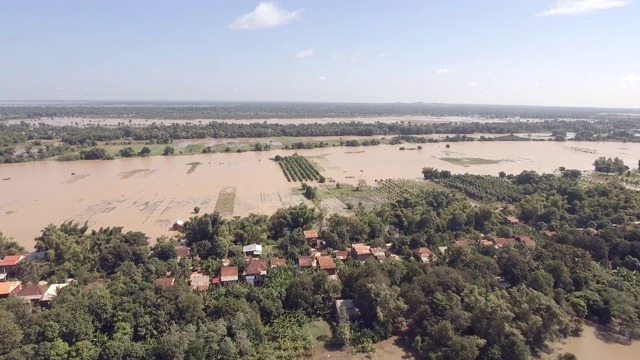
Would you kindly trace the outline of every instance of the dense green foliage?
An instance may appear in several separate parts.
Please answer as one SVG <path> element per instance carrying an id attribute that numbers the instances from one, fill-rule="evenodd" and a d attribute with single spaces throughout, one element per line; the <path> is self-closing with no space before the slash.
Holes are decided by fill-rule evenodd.
<path id="1" fill-rule="evenodd" d="M 594 167 L 596 171 L 600 172 L 609 173 L 613 173 L 622 174 L 629 170 L 629 167 L 625 165 L 623 161 L 617 157 L 613 159 L 611 158 L 599 157 L 601 158 L 596 159 L 594 163 Z"/>
<path id="2" fill-rule="evenodd" d="M 89 231 L 86 226 L 70 223 L 45 228 L 36 240 L 36 249 L 44 254 L 44 263 L 26 259 L 18 266 L 18 277 L 24 282 L 62 282 L 72 277 L 76 281 L 61 290 L 49 305 L 40 310 L 14 298 L 0 300 L 0 355 L 8 359 L 236 359 L 291 359 L 309 356 L 313 347 L 307 324 L 313 318 L 324 318 L 333 325 L 334 342 L 356 350 L 368 350 L 378 341 L 397 334 L 423 359 L 525 359 L 548 342 L 580 332 L 584 317 L 634 335 L 640 333 L 640 229 L 611 226 L 640 220 L 640 194 L 614 184 L 585 183 L 577 176 L 557 176 L 526 171 L 518 175 L 482 179 L 486 184 L 508 182 L 519 191 L 520 201 L 497 212 L 494 202 L 471 207 L 467 199 L 453 192 L 419 189 L 398 200 L 369 209 L 359 207 L 352 216 L 332 215 L 328 217 L 304 205 L 281 209 L 270 217 L 257 215 L 227 220 L 216 213 L 197 215 L 185 223 L 179 239 L 191 247 L 192 258 L 176 258 L 176 240 L 161 238 L 151 248 L 145 234 L 112 228 Z M 264 285 L 254 287 L 241 283 L 194 293 L 186 282 L 194 268 L 217 275 L 223 258 L 228 258 L 243 271 L 245 264 L 241 245 L 260 243 L 274 256 L 284 256 L 290 263 L 311 250 L 301 231 L 321 227 L 320 235 L 329 249 L 345 249 L 356 242 L 378 247 L 388 244 L 399 259 L 380 262 L 372 258 L 364 262 L 335 260 L 339 272 L 336 280 L 319 270 L 303 270 L 288 266 L 271 269 Z M 499 249 L 471 243 L 466 247 L 453 246 L 454 239 L 479 239 L 484 235 L 492 237 L 526 234 L 533 238 L 537 246 L 512 245 Z M 333 310 L 334 299 L 353 299 L 360 315 L 340 325 Z M 438 256 L 430 263 L 417 263 L 410 250 L 427 246 Z M 0 235 L 0 252 L 21 251 Z M 154 282 L 170 273 L 177 280 L 173 286 L 162 286 Z M 505 214 L 517 214 L 522 224 L 505 226 Z M 551 238 L 537 232 L 544 229 L 557 231 Z"/>

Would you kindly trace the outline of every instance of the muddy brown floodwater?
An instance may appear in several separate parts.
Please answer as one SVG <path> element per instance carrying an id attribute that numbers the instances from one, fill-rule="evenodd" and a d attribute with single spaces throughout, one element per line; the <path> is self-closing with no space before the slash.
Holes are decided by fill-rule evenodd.
<path id="1" fill-rule="evenodd" d="M 271 214 L 278 208 L 307 201 L 299 195 L 292 195 L 291 189 L 298 184 L 287 182 L 278 165 L 269 159 L 277 154 L 288 155 L 296 151 L 280 150 L 265 152 L 225 153 L 185 156 L 137 158 L 108 161 L 55 162 L 51 161 L 0 165 L 0 178 L 9 180 L 0 180 L 0 230 L 28 249 L 32 248 L 34 239 L 47 224 L 57 224 L 71 220 L 88 223 L 92 228 L 108 226 L 122 226 L 126 230 L 138 230 L 147 233 L 152 240 L 161 235 L 172 235 L 169 229 L 176 219 L 186 220 L 192 215 L 193 206 L 200 206 L 202 212 L 219 211 L 230 216 L 241 216 L 253 213 Z M 636 165 L 640 154 L 640 144 L 576 142 L 471 142 L 467 143 L 452 143 L 448 150 L 443 143 L 422 145 L 422 150 L 399 150 L 400 146 L 338 147 L 308 150 L 296 150 L 299 154 L 313 157 L 313 161 L 321 165 L 323 174 L 340 182 L 355 184 L 362 179 L 373 185 L 375 179 L 398 178 L 420 179 L 422 166 L 431 166 L 457 173 L 496 174 L 500 171 L 517 174 L 523 170 L 550 172 L 562 166 L 584 170 L 591 170 L 593 161 L 600 156 L 620 156 L 627 164 Z M 483 165 L 458 165 L 440 158 L 480 158 L 497 162 Z M 418 146 L 411 144 L 403 144 L 408 148 Z M 193 172 L 188 171 L 199 161 Z"/>
<path id="2" fill-rule="evenodd" d="M 600 360 L 604 359 L 617 360 L 631 360 L 640 358 L 640 342 L 636 341 L 631 343 L 627 342 L 623 337 L 617 335 L 597 328 L 589 325 L 584 327 L 584 331 L 580 337 L 566 339 L 560 343 L 554 344 L 553 349 L 553 353 L 541 358 L 545 360 L 553 360 L 557 359 L 558 354 L 568 353 L 572 353 L 580 360 Z"/>

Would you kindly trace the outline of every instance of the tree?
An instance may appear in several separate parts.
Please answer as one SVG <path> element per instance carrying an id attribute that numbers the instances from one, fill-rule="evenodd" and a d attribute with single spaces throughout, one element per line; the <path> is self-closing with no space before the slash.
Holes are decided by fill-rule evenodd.
<path id="1" fill-rule="evenodd" d="M 200 212 L 200 208 L 199 206 L 195 206 L 193 210 L 195 214 L 198 214 Z"/>
<path id="2" fill-rule="evenodd" d="M 145 146 L 144 146 L 139 153 L 139 154 L 137 155 L 142 157 L 147 156 L 151 154 L 151 149 L 149 147 Z"/>
<path id="3" fill-rule="evenodd" d="M 175 150 L 174 148 L 170 146 L 166 146 L 164 149 L 163 154 L 163 156 L 169 156 L 174 154 Z"/>
<path id="4" fill-rule="evenodd" d="M 15 255 L 24 253 L 25 249 L 17 243 L 11 239 L 7 237 L 0 231 L 0 258 L 9 255 Z"/>
<path id="5" fill-rule="evenodd" d="M 123 149 L 118 150 L 121 157 L 134 157 L 137 155 L 135 151 L 132 147 L 127 147 Z"/>
<path id="6" fill-rule="evenodd" d="M 23 333 L 21 328 L 18 324 L 13 314 L 9 312 L 4 310 L 0 310 L 0 355 L 4 355 L 19 347 L 23 336 Z"/>

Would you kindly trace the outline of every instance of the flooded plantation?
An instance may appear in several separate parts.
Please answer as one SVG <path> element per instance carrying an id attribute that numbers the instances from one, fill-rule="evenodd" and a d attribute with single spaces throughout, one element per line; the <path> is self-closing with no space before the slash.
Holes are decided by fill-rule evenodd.
<path id="1" fill-rule="evenodd" d="M 183 156 L 133 158 L 110 161 L 40 162 L 0 165 L 0 183 L 0 231 L 30 249 L 41 229 L 50 223 L 57 224 L 66 221 L 88 222 L 91 227 L 122 226 L 127 230 L 142 230 L 153 239 L 162 235 L 171 235 L 170 227 L 177 219 L 186 220 L 193 215 L 193 208 L 198 205 L 203 213 L 218 210 L 228 216 L 242 216 L 252 213 L 272 214 L 278 208 L 309 201 L 291 190 L 300 184 L 287 181 L 278 164 L 271 160 L 275 155 L 291 155 L 297 153 L 308 157 L 328 179 L 355 186 L 362 182 L 373 186 L 378 179 L 399 178 L 420 180 L 422 166 L 429 166 L 458 173 L 495 174 L 499 172 L 518 173 L 524 170 L 551 172 L 561 166 L 591 171 L 593 162 L 598 156 L 621 157 L 630 166 L 637 164 L 640 144 L 580 142 L 470 142 L 466 143 L 451 143 L 448 149 L 444 143 L 419 144 L 423 147 L 419 151 L 416 144 L 404 144 L 406 150 L 400 150 L 400 144 L 363 147 L 334 147 L 305 150 L 276 150 L 263 152 L 223 153 Z M 332 208 L 340 208 L 339 204 L 329 201 Z"/>

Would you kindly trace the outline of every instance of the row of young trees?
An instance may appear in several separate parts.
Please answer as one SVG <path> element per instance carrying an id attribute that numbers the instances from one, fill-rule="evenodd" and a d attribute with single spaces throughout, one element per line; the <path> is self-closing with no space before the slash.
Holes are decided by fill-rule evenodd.
<path id="1" fill-rule="evenodd" d="M 279 165 L 288 181 L 311 181 L 324 179 L 316 167 L 304 157 L 299 155 L 297 153 L 290 156 L 284 156 L 276 155 L 275 160 Z"/>

